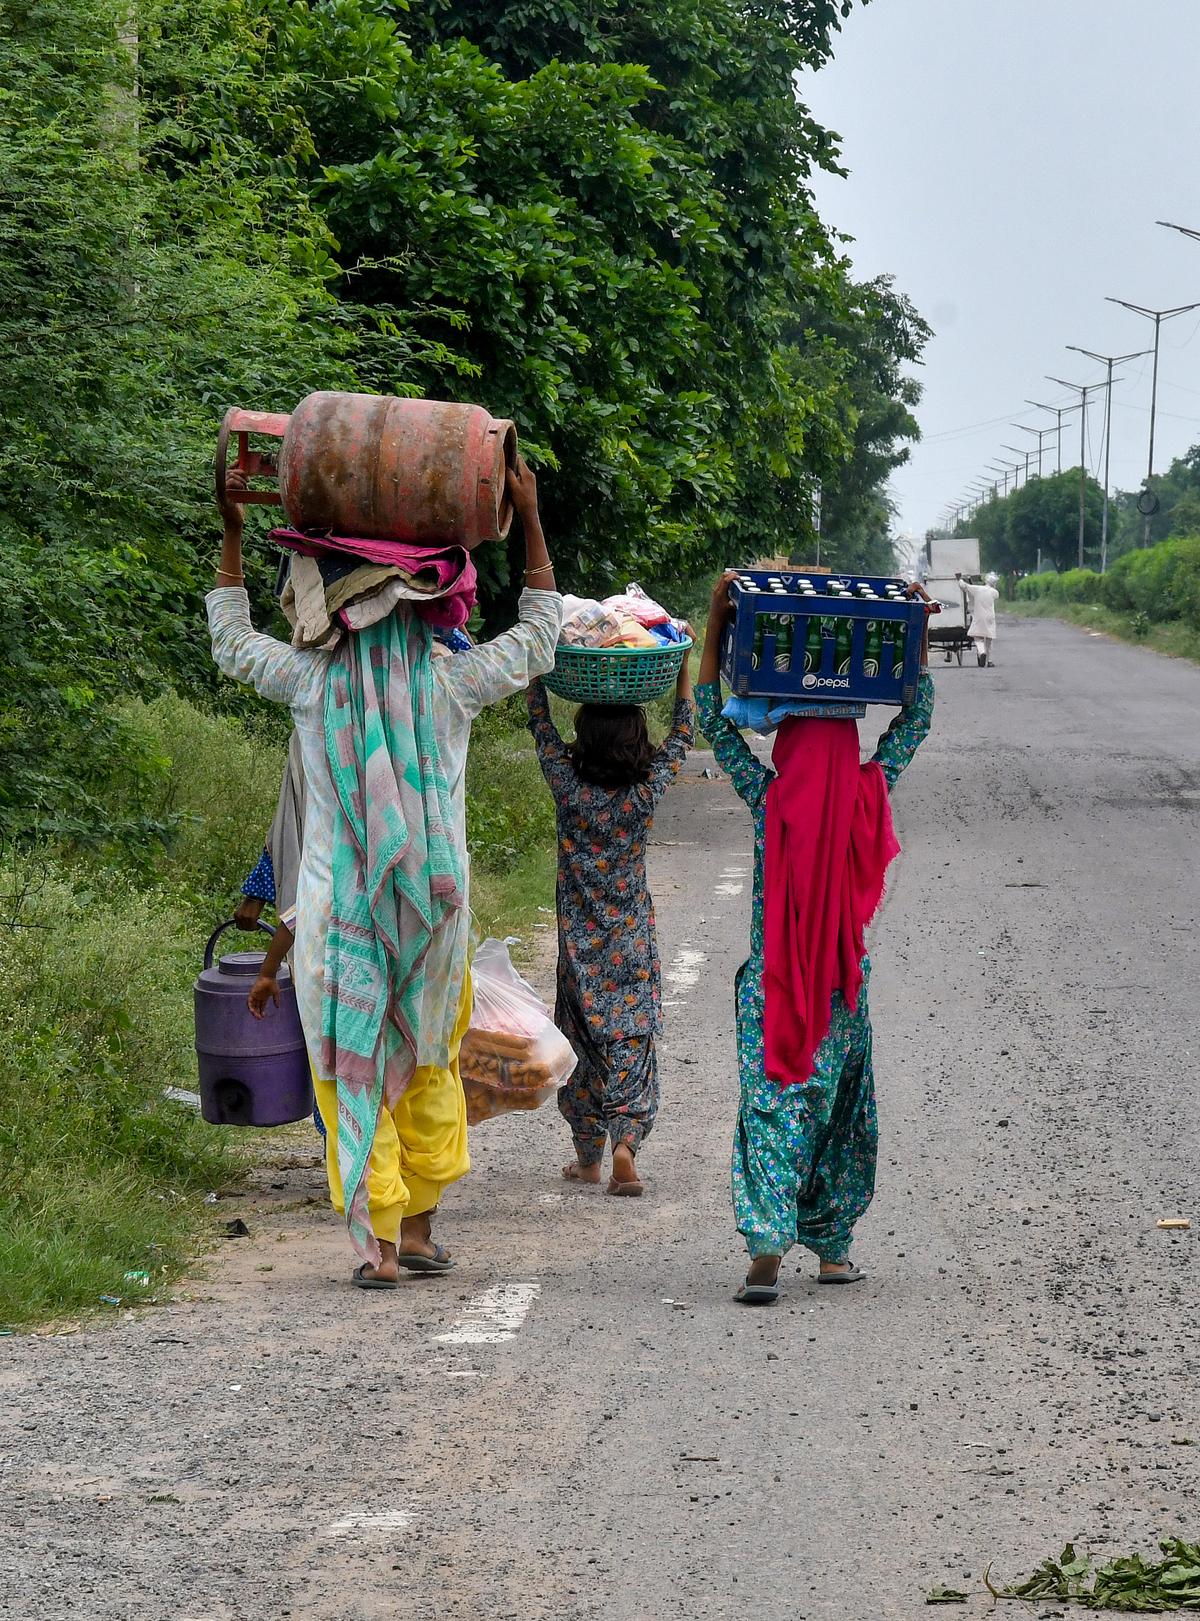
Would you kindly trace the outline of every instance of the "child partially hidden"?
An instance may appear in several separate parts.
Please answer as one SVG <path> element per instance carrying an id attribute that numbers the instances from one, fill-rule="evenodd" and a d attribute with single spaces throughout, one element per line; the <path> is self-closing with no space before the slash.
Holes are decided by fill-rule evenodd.
<path id="1" fill-rule="evenodd" d="M 612 1169 L 606 1192 L 622 1197 L 643 1194 L 635 1158 L 653 1125 L 660 1100 L 655 1041 L 661 1029 L 661 991 L 653 903 L 647 886 L 645 848 L 656 805 L 679 771 L 694 736 L 690 670 L 686 657 L 679 673 L 672 726 L 664 745 L 654 750 L 640 706 L 583 704 L 576 714 L 574 744 L 565 744 L 553 723 L 544 686 L 538 680 L 528 689 L 529 720 L 541 769 L 555 801 L 558 843 L 557 899 L 558 957 L 555 1021 L 579 1056 L 576 1071 L 559 1093 L 559 1108 L 571 1130 L 576 1158 L 562 1169 L 567 1180 L 599 1184 L 606 1142 L 612 1145 Z"/>

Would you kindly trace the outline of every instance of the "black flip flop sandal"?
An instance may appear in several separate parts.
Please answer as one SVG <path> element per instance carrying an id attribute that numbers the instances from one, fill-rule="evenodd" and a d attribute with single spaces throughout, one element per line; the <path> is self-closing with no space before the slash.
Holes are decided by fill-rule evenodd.
<path id="1" fill-rule="evenodd" d="M 363 1263 L 352 1273 L 352 1282 L 354 1286 L 367 1290 L 378 1290 L 395 1291 L 399 1286 L 398 1281 L 374 1277 L 367 1277 L 366 1272 L 368 1263 Z"/>
<path id="2" fill-rule="evenodd" d="M 776 1303 L 780 1293 L 778 1285 L 751 1284 L 746 1282 L 734 1295 L 735 1302 L 749 1306 L 768 1306 Z"/>
<path id="3" fill-rule="evenodd" d="M 419 1254 L 410 1254 L 398 1253 L 397 1257 L 398 1265 L 408 1271 L 420 1274 L 441 1274 L 453 1269 L 456 1263 L 442 1246 L 436 1245 L 435 1255 L 431 1257 Z"/>
<path id="4" fill-rule="evenodd" d="M 817 1281 L 823 1285 L 843 1285 L 855 1283 L 865 1280 L 866 1274 L 855 1266 L 852 1263 L 847 1271 L 832 1273 L 819 1273 Z"/>

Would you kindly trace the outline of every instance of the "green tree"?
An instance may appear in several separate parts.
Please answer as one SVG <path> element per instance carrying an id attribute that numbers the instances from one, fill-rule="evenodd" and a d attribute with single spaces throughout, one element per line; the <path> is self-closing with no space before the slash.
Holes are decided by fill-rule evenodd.
<path id="1" fill-rule="evenodd" d="M 1166 472 L 1155 476 L 1150 482 L 1150 490 L 1159 502 L 1158 510 L 1150 517 L 1149 538 L 1151 546 L 1166 538 L 1200 532 L 1200 445 L 1196 445 L 1172 462 Z M 1145 518 L 1137 507 L 1140 490 L 1116 492 L 1113 502 L 1112 526 L 1113 538 L 1110 553 L 1114 558 L 1128 551 L 1142 547 L 1145 530 Z"/>
<path id="2" fill-rule="evenodd" d="M 956 534 L 963 537 L 975 537 L 979 539 L 981 564 L 985 570 L 1004 574 L 1024 566 L 1015 561 L 1007 537 L 1007 500 L 994 493 L 979 506 L 973 516 L 957 526 Z"/>
<path id="3" fill-rule="evenodd" d="M 1007 500 L 1007 543 L 1012 567 L 1024 570 L 1036 568 L 1040 548 L 1042 559 L 1061 571 L 1074 567 L 1078 559 L 1079 511 L 1079 469 L 1031 481 L 1012 493 Z M 1088 565 L 1098 563 L 1103 500 L 1102 489 L 1090 476 L 1085 483 L 1084 563 Z"/>
<path id="4" fill-rule="evenodd" d="M 931 330 L 906 297 L 896 291 L 890 276 L 859 285 L 846 282 L 837 306 L 815 303 L 786 330 L 798 378 L 809 380 L 833 401 L 838 432 L 809 436 L 807 464 L 822 483 L 822 556 L 835 566 L 870 573 L 889 573 L 896 567 L 891 527 L 894 511 L 886 489 L 892 473 L 909 459 L 909 443 L 920 437 L 914 411 L 920 397 L 920 385 L 906 368 L 918 364 Z"/>
<path id="5" fill-rule="evenodd" d="M 479 400 L 516 417 L 528 446 L 556 475 L 544 484 L 566 582 L 598 589 L 632 571 L 685 574 L 723 557 L 788 544 L 826 439 L 848 450 L 839 428 L 840 382 L 822 392 L 798 375 L 784 333 L 800 305 L 839 306 L 844 273 L 812 207 L 806 184 L 814 167 L 835 164 L 835 144 L 795 99 L 795 72 L 823 58 L 850 0 L 750 10 L 732 0 L 667 0 L 649 12 L 608 0 L 436 3 L 412 15 L 379 0 L 325 0 L 318 5 L 279 8 L 281 56 L 315 88 L 307 103 L 315 146 L 314 195 L 337 239 L 355 297 L 431 312 L 418 329 L 459 356 L 458 368 L 420 367 L 386 385 Z M 505 571 L 489 556 L 487 585 L 495 594 Z"/>
<path id="6" fill-rule="evenodd" d="M 993 498 L 980 507 L 968 526 L 960 526 L 959 533 L 975 533 L 980 539 L 983 567 L 1002 573 L 1036 571 L 1040 557 L 1043 567 L 1048 565 L 1061 572 L 1076 566 L 1078 555 L 1079 507 L 1079 469 L 1052 476 L 1031 480 L 1005 498 Z M 1088 477 L 1085 487 L 1085 563 L 1090 566 L 1098 561 L 1102 518 L 1103 492 L 1095 480 Z"/>
<path id="7" fill-rule="evenodd" d="M 199 547 L 209 553 L 213 526 L 210 463 L 219 411 L 234 399 L 295 396 L 320 382 L 349 380 L 357 335 L 328 287 L 328 238 L 299 191 L 278 173 L 273 155 L 238 129 L 279 124 L 282 144 L 295 143 L 297 127 L 263 70 L 262 46 L 242 7 L 219 0 L 150 0 L 139 8 L 136 54 L 121 34 L 128 8 L 114 0 L 11 0 L 0 14 L 0 339 L 6 358 L 5 387 L 0 394 L 0 694 L 0 832 L 36 831 L 68 838 L 144 840 L 154 831 L 153 811 L 113 827 L 105 803 L 114 770 L 153 778 L 156 762 L 139 758 L 114 722 L 111 697 L 174 680 L 208 681 L 211 668 L 204 646 Z"/>

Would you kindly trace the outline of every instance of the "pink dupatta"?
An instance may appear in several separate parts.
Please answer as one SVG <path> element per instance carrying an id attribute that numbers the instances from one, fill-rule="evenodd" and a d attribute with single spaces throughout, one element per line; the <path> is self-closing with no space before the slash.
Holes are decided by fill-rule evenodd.
<path id="1" fill-rule="evenodd" d="M 780 727 L 772 756 L 777 775 L 767 791 L 764 887 L 764 1031 L 766 1074 L 781 1085 L 803 1084 L 812 1076 L 815 1055 L 830 1026 L 832 992 L 839 989 L 853 1009 L 861 987 L 865 931 L 882 900 L 887 870 L 900 848 L 894 832 L 886 780 L 879 764 L 860 765 L 857 727 L 853 721 L 795 718 Z"/>

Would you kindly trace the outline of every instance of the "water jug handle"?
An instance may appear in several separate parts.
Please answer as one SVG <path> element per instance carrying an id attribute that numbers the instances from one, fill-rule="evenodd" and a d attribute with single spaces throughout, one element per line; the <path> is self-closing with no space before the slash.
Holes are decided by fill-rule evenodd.
<path id="1" fill-rule="evenodd" d="M 207 941 L 204 953 L 203 966 L 205 970 L 211 969 L 213 965 L 215 946 L 222 933 L 236 924 L 236 919 L 231 917 L 216 928 Z M 275 931 L 270 925 L 259 919 L 255 927 L 273 937 Z"/>

